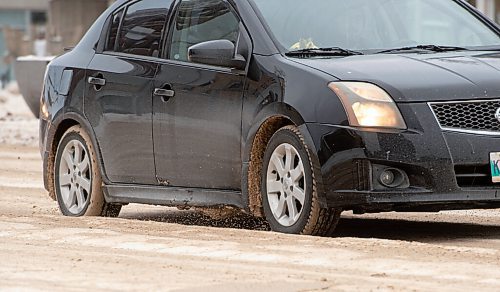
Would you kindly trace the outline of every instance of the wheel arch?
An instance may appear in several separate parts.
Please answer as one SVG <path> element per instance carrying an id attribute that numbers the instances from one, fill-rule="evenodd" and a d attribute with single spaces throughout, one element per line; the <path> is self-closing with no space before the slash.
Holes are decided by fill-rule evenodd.
<path id="1" fill-rule="evenodd" d="M 255 118 L 249 130 L 245 140 L 243 152 L 242 189 L 242 199 L 247 212 L 256 217 L 264 217 L 262 205 L 261 188 L 261 178 L 263 158 L 269 141 L 276 131 L 283 127 L 293 125 L 297 127 L 303 136 L 306 144 L 312 153 L 312 159 L 317 159 L 316 150 L 315 146 L 307 128 L 304 120 L 297 110 L 286 103 L 276 102 L 261 110 L 260 114 Z M 323 204 L 323 199 L 319 202 Z M 323 205 L 326 205 L 326 200 Z"/>
<path id="2" fill-rule="evenodd" d="M 90 137 L 93 145 L 99 162 L 98 166 L 102 176 L 103 182 L 108 183 L 99 145 L 91 126 L 87 120 L 78 113 L 70 112 L 57 117 L 52 121 L 52 125 L 48 137 L 48 142 L 49 144 L 47 148 L 49 151 L 47 164 L 46 187 L 49 191 L 50 197 L 55 200 L 55 192 L 53 188 L 54 184 L 54 165 L 57 148 L 66 131 L 72 127 L 78 125 L 82 127 Z"/>

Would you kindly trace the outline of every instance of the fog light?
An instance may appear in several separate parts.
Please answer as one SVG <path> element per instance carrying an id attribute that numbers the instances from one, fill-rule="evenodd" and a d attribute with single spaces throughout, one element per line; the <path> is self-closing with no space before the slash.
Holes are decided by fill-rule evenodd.
<path id="1" fill-rule="evenodd" d="M 372 186 L 374 190 L 387 190 L 388 188 L 393 189 L 405 189 L 410 187 L 410 183 L 409 178 L 407 174 L 404 170 L 394 167 L 387 166 L 378 164 L 372 164 Z"/>
<path id="2" fill-rule="evenodd" d="M 405 172 L 399 169 L 395 168 L 385 168 L 381 170 L 379 177 L 379 182 L 382 186 L 390 188 L 405 188 L 409 187 L 409 182 L 408 177 Z"/>
<path id="3" fill-rule="evenodd" d="M 380 176 L 379 180 L 381 184 L 387 187 L 390 187 L 394 184 L 396 175 L 395 174 L 392 170 L 388 169 L 389 170 L 384 170 L 380 175 Z"/>

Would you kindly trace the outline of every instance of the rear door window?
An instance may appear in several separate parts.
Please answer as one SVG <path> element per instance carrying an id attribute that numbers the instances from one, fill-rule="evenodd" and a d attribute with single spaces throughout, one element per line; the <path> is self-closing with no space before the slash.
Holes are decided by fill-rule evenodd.
<path id="1" fill-rule="evenodd" d="M 158 57 L 160 53 L 162 37 L 163 36 L 168 14 L 172 0 L 143 0 L 134 3 L 128 7 L 121 23 L 116 44 L 113 47 L 113 51 L 129 54 L 136 55 L 154 57 Z M 120 21 L 121 15 L 115 15 L 111 24 L 110 32 L 108 40 L 109 44 L 113 43 L 113 33 L 116 23 Z M 109 51 L 112 46 L 106 46 Z"/>

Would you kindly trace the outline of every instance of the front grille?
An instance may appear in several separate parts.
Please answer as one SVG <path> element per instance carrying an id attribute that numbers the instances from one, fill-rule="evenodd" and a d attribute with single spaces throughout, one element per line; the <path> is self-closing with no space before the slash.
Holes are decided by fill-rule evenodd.
<path id="1" fill-rule="evenodd" d="M 455 165 L 455 173 L 458 185 L 463 188 L 472 187 L 484 187 L 493 186 L 492 180 L 491 178 L 489 165 Z"/>
<path id="2" fill-rule="evenodd" d="M 442 128 L 458 129 L 476 131 L 500 132 L 500 122 L 495 116 L 496 112 L 500 109 L 500 100 L 493 100 L 489 101 L 471 101 L 447 103 L 432 103 L 431 107 Z"/>

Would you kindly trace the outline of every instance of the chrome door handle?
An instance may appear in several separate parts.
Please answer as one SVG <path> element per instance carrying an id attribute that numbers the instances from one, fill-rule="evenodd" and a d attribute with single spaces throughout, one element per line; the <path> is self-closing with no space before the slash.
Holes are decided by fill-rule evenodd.
<path id="1" fill-rule="evenodd" d="M 102 78 L 93 77 L 89 77 L 88 79 L 88 83 L 93 85 L 100 86 L 104 86 L 106 84 L 106 80 Z"/>
<path id="2" fill-rule="evenodd" d="M 166 97 L 170 98 L 175 96 L 175 91 L 170 89 L 168 89 L 156 88 L 154 91 L 154 95 L 157 96 Z"/>

